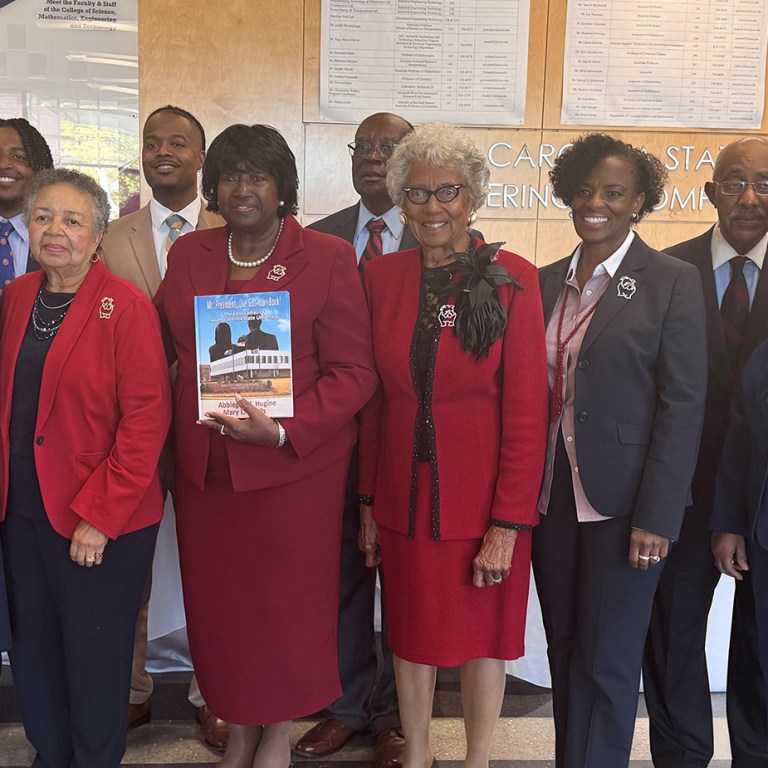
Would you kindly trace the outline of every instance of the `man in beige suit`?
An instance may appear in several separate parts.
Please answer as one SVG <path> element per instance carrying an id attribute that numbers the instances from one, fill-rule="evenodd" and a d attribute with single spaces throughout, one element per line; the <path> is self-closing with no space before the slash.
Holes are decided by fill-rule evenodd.
<path id="1" fill-rule="evenodd" d="M 164 106 L 151 113 L 145 123 L 143 132 L 142 163 L 143 172 L 153 196 L 149 203 L 137 211 L 111 222 L 102 243 L 104 261 L 113 273 L 130 281 L 152 298 L 165 274 L 167 252 L 174 240 L 192 230 L 222 226 L 224 222 L 220 217 L 205 210 L 198 192 L 198 175 L 205 157 L 205 135 L 203 127 L 193 115 L 178 107 Z M 151 716 L 152 677 L 146 672 L 148 604 L 151 584 L 150 576 L 136 630 L 128 727 L 135 727 L 147 722 Z M 207 744 L 217 748 L 226 748 L 228 736 L 227 724 L 215 716 L 206 705 L 193 676 L 188 697 L 194 706 Z"/>

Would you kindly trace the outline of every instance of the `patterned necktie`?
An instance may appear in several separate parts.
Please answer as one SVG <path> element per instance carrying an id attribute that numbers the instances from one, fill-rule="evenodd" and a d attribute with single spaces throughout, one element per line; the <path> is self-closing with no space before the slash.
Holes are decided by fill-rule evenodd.
<path id="1" fill-rule="evenodd" d="M 359 265 L 360 271 L 363 271 L 365 263 L 377 257 L 383 255 L 383 246 L 382 233 L 386 225 L 385 220 L 378 218 L 367 221 L 366 227 L 369 233 L 368 241 L 362 254 Z"/>
<path id="2" fill-rule="evenodd" d="M 731 279 L 725 291 L 721 302 L 720 313 L 726 348 L 732 373 L 737 373 L 741 348 L 746 331 L 749 315 L 749 294 L 743 268 L 747 258 L 743 256 L 738 256 L 730 259 L 731 271 Z"/>
<path id="3" fill-rule="evenodd" d="M 171 214 L 165 219 L 164 223 L 169 227 L 169 231 L 165 246 L 166 255 L 173 244 L 182 233 L 182 228 L 185 223 L 185 219 L 181 216 L 177 214 Z"/>
<path id="4" fill-rule="evenodd" d="M 15 275 L 14 263 L 10 243 L 10 234 L 15 230 L 10 221 L 2 221 L 0 224 L 0 294 L 10 282 L 14 279 Z"/>

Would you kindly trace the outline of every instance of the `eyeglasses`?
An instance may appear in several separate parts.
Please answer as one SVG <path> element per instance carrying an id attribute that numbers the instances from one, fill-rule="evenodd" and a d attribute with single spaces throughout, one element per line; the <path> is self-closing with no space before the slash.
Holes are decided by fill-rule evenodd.
<path id="1" fill-rule="evenodd" d="M 449 203 L 453 201 L 458 197 L 460 190 L 464 185 L 459 184 L 443 186 L 435 190 L 430 190 L 422 188 L 401 188 L 406 194 L 409 201 L 417 205 L 425 205 L 433 194 L 439 203 Z"/>
<path id="2" fill-rule="evenodd" d="M 374 143 L 364 142 L 352 142 L 347 145 L 351 156 L 356 157 L 364 157 L 370 155 L 375 149 L 381 157 L 387 159 L 391 157 L 398 145 L 393 142 Z"/>
<path id="3" fill-rule="evenodd" d="M 754 182 L 748 182 L 744 180 L 730 180 L 723 182 L 714 181 L 713 183 L 717 184 L 724 195 L 735 196 L 739 196 L 743 194 L 750 185 L 758 196 L 768 196 L 768 179 L 762 179 Z"/>

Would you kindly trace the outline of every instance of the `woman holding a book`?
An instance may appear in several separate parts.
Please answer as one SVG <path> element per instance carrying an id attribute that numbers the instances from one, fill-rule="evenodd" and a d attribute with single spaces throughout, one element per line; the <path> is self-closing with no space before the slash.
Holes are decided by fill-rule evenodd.
<path id="1" fill-rule="evenodd" d="M 375 389 L 369 321 L 353 248 L 337 238 L 303 229 L 296 220 L 298 180 L 294 156 L 281 135 L 269 126 L 232 125 L 211 143 L 203 171 L 203 192 L 210 210 L 221 213 L 228 226 L 190 234 L 178 240 L 169 253 L 168 271 L 155 299 L 179 373 L 174 388 L 177 524 L 189 638 L 201 690 L 214 713 L 231 723 L 229 745 L 221 765 L 227 768 L 288 768 L 290 720 L 321 709 L 339 696 L 336 637 L 341 516 L 348 463 L 356 434 L 355 415 Z M 294 416 L 276 421 L 240 398 L 241 419 L 211 409 L 207 419 L 198 420 L 194 296 L 288 291 L 289 295 Z"/>

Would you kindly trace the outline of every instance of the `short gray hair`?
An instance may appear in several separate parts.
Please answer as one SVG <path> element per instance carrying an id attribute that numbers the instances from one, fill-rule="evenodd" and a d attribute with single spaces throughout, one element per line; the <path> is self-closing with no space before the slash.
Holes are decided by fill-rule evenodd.
<path id="1" fill-rule="evenodd" d="M 387 189 L 390 197 L 395 204 L 401 207 L 405 199 L 405 194 L 401 189 L 406 186 L 411 164 L 415 162 L 422 162 L 431 167 L 456 169 L 460 173 L 463 183 L 467 190 L 473 207 L 478 208 L 482 206 L 488 193 L 490 173 L 484 157 L 470 138 L 468 134 L 453 125 L 445 123 L 429 123 L 418 127 L 401 139 L 387 166 Z"/>
<path id="2" fill-rule="evenodd" d="M 106 193 L 100 185 L 88 175 L 75 170 L 63 168 L 54 168 L 39 171 L 29 184 L 25 193 L 23 209 L 23 221 L 29 226 L 31 212 L 38 194 L 46 187 L 58 184 L 66 184 L 73 187 L 85 195 L 90 199 L 93 211 L 95 233 L 102 235 L 106 232 L 110 214 L 110 204 Z"/>

